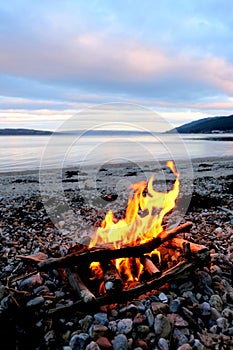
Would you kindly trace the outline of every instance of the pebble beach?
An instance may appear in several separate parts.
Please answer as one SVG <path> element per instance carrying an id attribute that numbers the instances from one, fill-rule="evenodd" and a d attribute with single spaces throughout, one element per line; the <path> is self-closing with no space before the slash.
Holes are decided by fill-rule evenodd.
<path id="1" fill-rule="evenodd" d="M 185 237 L 192 242 L 205 245 L 209 249 L 210 257 L 202 266 L 198 266 L 191 275 L 168 283 L 159 288 L 122 304 L 103 305 L 97 308 L 75 309 L 55 317 L 48 316 L 48 310 L 70 305 L 77 301 L 77 297 L 59 268 L 48 272 L 38 272 L 35 265 L 29 263 L 20 257 L 40 254 L 45 258 L 62 256 L 78 243 L 86 243 L 89 238 L 90 227 L 97 227 L 110 208 L 121 213 L 127 201 L 127 194 L 124 190 L 129 184 L 145 178 L 145 173 L 152 170 L 152 165 L 140 166 L 125 164 L 102 167 L 95 178 L 94 185 L 90 175 L 91 170 L 64 169 L 62 176 L 62 183 L 65 196 L 70 208 L 79 219 L 79 225 L 72 221 L 72 216 L 58 217 L 55 225 L 50 215 L 46 212 L 41 191 L 38 171 L 0 173 L 0 324 L 1 344 L 5 343 L 7 349 L 34 349 L 79 350 L 118 349 L 191 350 L 229 350 L 233 348 L 233 158 L 193 159 L 192 164 L 192 189 L 188 187 L 191 181 L 183 182 L 182 193 L 183 197 L 187 196 L 182 214 L 175 211 L 173 216 L 182 222 L 191 221 L 193 225 Z M 186 166 L 181 164 L 179 170 L 185 178 Z M 97 193 L 101 201 L 92 198 L 93 193 Z"/>

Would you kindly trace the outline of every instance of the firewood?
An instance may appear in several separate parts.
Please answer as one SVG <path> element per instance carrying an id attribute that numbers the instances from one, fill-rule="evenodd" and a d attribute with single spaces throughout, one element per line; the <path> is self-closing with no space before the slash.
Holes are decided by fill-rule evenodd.
<path id="1" fill-rule="evenodd" d="M 188 260 L 191 256 L 191 253 L 190 242 L 185 242 L 187 241 L 183 242 L 183 251 L 184 255 Z"/>
<path id="2" fill-rule="evenodd" d="M 197 259 L 204 260 L 209 256 L 209 251 L 207 247 L 203 245 L 196 244 L 183 239 L 181 238 L 175 237 L 168 241 L 163 245 L 175 248 L 178 248 L 182 250 L 184 249 L 184 246 L 188 244 L 190 248 L 191 255 L 194 255 L 199 258 Z"/>
<path id="3" fill-rule="evenodd" d="M 94 294 L 89 290 L 83 282 L 78 274 L 76 274 L 77 282 L 79 286 L 80 290 L 80 294 L 81 300 L 79 300 L 85 303 L 88 303 L 94 301 L 96 298 Z"/>
<path id="4" fill-rule="evenodd" d="M 150 252 L 159 247 L 163 243 L 172 238 L 179 233 L 186 231 L 192 227 L 192 222 L 187 222 L 174 228 L 162 231 L 158 236 L 147 242 L 143 244 L 134 246 L 124 246 L 118 249 L 98 249 L 94 248 L 85 251 L 78 254 L 74 252 L 58 258 L 50 258 L 42 262 L 38 263 L 37 267 L 41 271 L 46 271 L 54 268 L 74 266 L 83 263 L 81 262 L 103 261 L 107 261 L 119 258 L 134 257 L 139 257 L 146 253 Z"/>
<path id="5" fill-rule="evenodd" d="M 16 258 L 19 259 L 20 259 L 26 262 L 31 263 L 36 262 L 34 263 L 42 262 L 48 258 L 47 254 L 46 254 L 42 252 L 39 252 L 34 254 L 28 255 L 17 255 Z"/>
<path id="6" fill-rule="evenodd" d="M 34 271 L 33 271 L 29 273 L 15 277 L 14 275 L 10 276 L 9 277 L 7 282 L 7 286 L 8 285 L 12 284 L 11 285 L 23 279 L 25 279 L 32 276 L 37 274 L 39 272 L 36 270 Z"/>
<path id="7" fill-rule="evenodd" d="M 160 237 L 162 242 L 164 242 L 180 233 L 186 232 L 191 229 L 192 225 L 193 225 L 191 221 L 188 221 L 184 223 L 172 228 L 164 230 L 157 236 Z"/>
<path id="8" fill-rule="evenodd" d="M 152 276 L 161 276 L 161 272 L 160 271 L 154 264 L 150 258 L 151 257 L 146 256 L 142 256 L 141 258 L 140 256 L 140 260 L 144 267 L 145 271 L 146 271 Z"/>
<path id="9" fill-rule="evenodd" d="M 72 266 L 71 269 L 68 267 L 65 268 L 66 275 L 71 286 L 76 295 L 85 303 L 89 302 L 95 299 L 95 297 L 93 293 L 91 293 L 91 292 L 83 282 L 78 273 L 77 272 L 73 272 L 74 266 Z M 61 250 L 60 248 L 63 257 L 65 256 L 66 252 L 66 250 L 61 247 Z M 80 251 L 80 247 L 78 247 L 79 252 Z"/>
<path id="10" fill-rule="evenodd" d="M 161 277 L 155 277 L 149 281 L 138 285 L 132 288 L 122 291 L 121 293 L 107 294 L 85 303 L 82 299 L 70 305 L 63 306 L 58 308 L 48 310 L 48 314 L 51 316 L 58 317 L 65 314 L 76 310 L 85 308 L 85 310 L 89 309 L 93 311 L 94 308 L 98 309 L 102 305 L 106 305 L 125 302 L 154 289 L 158 289 L 163 285 L 171 281 L 178 279 L 182 279 L 186 277 L 191 271 L 194 267 L 194 263 L 185 261 L 179 263 L 175 266 L 168 270 L 163 273 Z"/>
<path id="11" fill-rule="evenodd" d="M 79 297 L 81 297 L 81 289 L 77 279 L 77 277 L 75 273 L 70 270 L 72 269 L 67 268 L 65 269 L 67 277 L 72 288 L 75 294 Z"/>
<path id="12" fill-rule="evenodd" d="M 101 265 L 104 275 L 104 286 L 107 293 L 109 293 L 115 291 L 121 291 L 123 288 L 123 282 L 114 264 L 110 261 L 107 263 L 103 263 L 103 261 Z"/>

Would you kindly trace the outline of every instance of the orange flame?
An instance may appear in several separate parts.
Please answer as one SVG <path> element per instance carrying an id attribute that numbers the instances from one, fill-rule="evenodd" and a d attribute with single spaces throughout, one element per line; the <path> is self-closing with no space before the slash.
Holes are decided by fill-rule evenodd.
<path id="1" fill-rule="evenodd" d="M 169 160 L 166 164 L 176 177 L 173 188 L 167 192 L 158 192 L 153 189 L 153 184 L 154 176 L 152 175 L 147 184 L 147 181 L 142 181 L 131 185 L 132 195 L 129 197 L 125 217 L 119 220 L 117 220 L 111 210 L 107 213 L 99 228 L 97 230 L 90 243 L 89 248 L 98 246 L 102 246 L 105 244 L 112 246 L 112 249 L 117 249 L 126 245 L 138 245 L 142 243 L 145 243 L 158 235 L 163 229 L 162 225 L 164 216 L 174 208 L 179 192 L 179 174 L 176 170 L 173 162 Z M 129 266 L 129 259 L 116 259 L 115 264 L 119 271 L 121 265 L 124 266 L 124 270 L 129 280 L 137 280 L 138 276 L 132 277 Z M 139 276 L 142 268 L 140 265 L 140 261 L 137 261 Z M 146 212 L 146 215 L 140 215 L 141 211 Z"/>

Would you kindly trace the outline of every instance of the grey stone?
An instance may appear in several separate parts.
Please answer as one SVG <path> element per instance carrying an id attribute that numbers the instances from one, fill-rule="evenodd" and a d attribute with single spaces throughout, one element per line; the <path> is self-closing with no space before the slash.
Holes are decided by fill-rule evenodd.
<path id="1" fill-rule="evenodd" d="M 35 298 L 28 301 L 26 305 L 28 307 L 40 307 L 44 302 L 44 298 L 41 296 L 39 296 Z"/>
<path id="2" fill-rule="evenodd" d="M 150 331 L 150 330 L 149 326 L 145 325 L 139 325 L 137 328 L 137 333 L 139 333 L 142 338 L 143 340 L 144 338 Z"/>
<path id="3" fill-rule="evenodd" d="M 83 319 L 79 320 L 79 323 L 82 328 L 83 332 L 86 333 L 87 333 L 89 329 L 93 322 L 93 317 L 90 315 L 86 315 Z"/>
<path id="4" fill-rule="evenodd" d="M 178 346 L 182 346 L 184 344 L 188 343 L 189 340 L 186 335 L 183 334 L 178 328 L 174 328 L 173 336 L 174 340 L 178 343 Z"/>
<path id="5" fill-rule="evenodd" d="M 123 334 L 127 334 L 131 332 L 132 331 L 133 323 L 132 319 L 128 318 L 124 318 L 126 319 L 121 319 L 118 324 L 118 332 Z"/>
<path id="6" fill-rule="evenodd" d="M 162 313 L 166 313 L 168 309 L 168 305 L 161 302 L 152 302 L 151 305 L 151 309 L 154 315 L 156 315 Z"/>
<path id="7" fill-rule="evenodd" d="M 97 343 L 93 341 L 92 341 L 87 345 L 86 350 L 100 350 L 100 349 Z"/>
<path id="8" fill-rule="evenodd" d="M 207 302 L 202 302 L 204 303 L 200 304 L 201 315 L 204 316 L 209 316 L 211 313 L 211 307 L 209 303 Z"/>
<path id="9" fill-rule="evenodd" d="M 158 342 L 158 346 L 160 350 L 169 350 L 169 348 L 168 341 L 166 339 L 162 338 L 160 338 Z"/>
<path id="10" fill-rule="evenodd" d="M 175 300 L 172 300 L 169 306 L 169 310 L 171 313 L 175 313 L 178 312 L 178 311 L 180 307 L 180 301 L 177 299 L 173 299 Z"/>
<path id="11" fill-rule="evenodd" d="M 147 309 L 145 313 L 145 314 L 147 321 L 149 327 L 152 327 L 154 323 L 154 317 L 151 309 Z"/>
<path id="12" fill-rule="evenodd" d="M 101 312 L 94 314 L 94 318 L 96 323 L 100 324 L 105 325 L 107 326 L 109 322 L 108 319 L 107 313 Z"/>
<path id="13" fill-rule="evenodd" d="M 166 338 L 170 335 L 171 331 L 171 325 L 167 318 L 162 314 L 158 314 L 155 318 L 154 324 L 154 328 L 155 334 L 159 337 Z"/>
<path id="14" fill-rule="evenodd" d="M 222 330 L 226 330 L 229 326 L 228 320 L 226 318 L 222 317 L 221 317 L 217 319 L 216 322 L 218 327 Z"/>
<path id="15" fill-rule="evenodd" d="M 222 300 L 220 296 L 216 294 L 212 295 L 211 296 L 209 302 L 209 304 L 217 310 L 217 311 L 222 312 L 223 301 Z"/>
<path id="16" fill-rule="evenodd" d="M 86 333 L 81 333 L 79 334 L 74 334 L 71 338 L 69 345 L 72 349 L 73 350 L 85 350 L 88 343 L 90 339 L 89 335 Z"/>
<path id="17" fill-rule="evenodd" d="M 211 319 L 211 320 L 216 321 L 220 316 L 221 318 L 221 316 L 220 312 L 213 307 L 211 307 L 211 317 L 210 315 Z"/>
<path id="18" fill-rule="evenodd" d="M 128 342 L 126 336 L 124 334 L 120 334 L 116 336 L 113 341 L 113 350 L 127 350 L 128 348 Z"/>
<path id="19" fill-rule="evenodd" d="M 205 350 L 205 348 L 203 344 L 198 340 L 200 339 L 194 339 L 193 348 L 193 350 Z"/>
<path id="20" fill-rule="evenodd" d="M 165 293 L 161 292 L 158 297 L 160 297 L 158 298 L 162 301 L 160 302 L 167 303 L 168 302 L 168 298 Z"/>

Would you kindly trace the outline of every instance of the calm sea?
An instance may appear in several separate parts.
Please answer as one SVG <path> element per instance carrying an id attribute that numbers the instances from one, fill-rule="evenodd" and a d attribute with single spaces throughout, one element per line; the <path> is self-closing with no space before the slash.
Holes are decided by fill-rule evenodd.
<path id="1" fill-rule="evenodd" d="M 202 158 L 207 160 L 211 157 L 216 157 L 233 156 L 233 134 L 204 134 L 166 135 L 127 135 L 109 135 L 85 136 L 81 137 L 73 136 L 14 136 L 0 136 L 0 148 L 1 152 L 0 161 L 0 172 L 19 171 L 39 169 L 41 166 L 50 168 L 57 167 L 62 162 L 62 167 L 74 167 L 81 164 L 90 164 L 95 163 L 103 164 L 107 162 L 150 161 L 174 159 L 187 159 Z"/>

